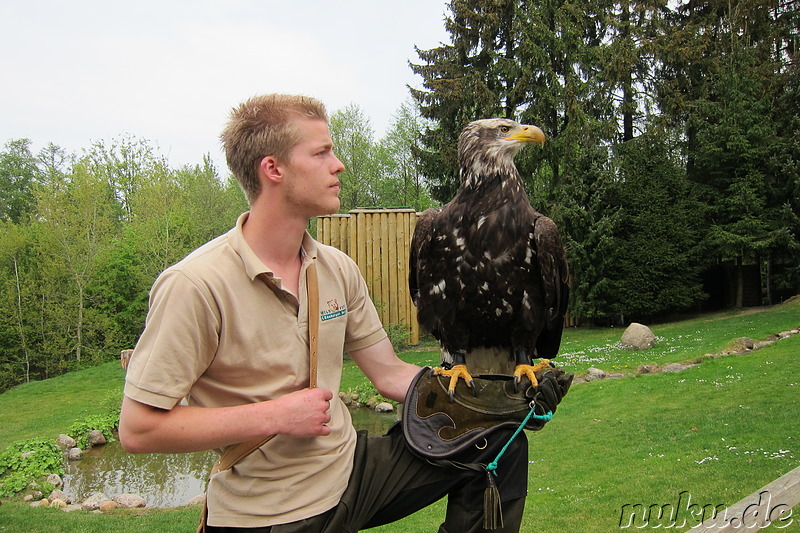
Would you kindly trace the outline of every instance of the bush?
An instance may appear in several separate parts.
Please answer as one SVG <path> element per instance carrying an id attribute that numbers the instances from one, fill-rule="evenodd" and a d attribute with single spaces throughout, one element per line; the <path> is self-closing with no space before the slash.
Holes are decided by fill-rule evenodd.
<path id="1" fill-rule="evenodd" d="M 30 439 L 16 442 L 7 448 L 0 456 L 0 497 L 10 497 L 24 489 L 31 483 L 36 481 L 46 474 L 63 474 L 64 470 L 62 452 L 54 442 L 43 439 Z"/>

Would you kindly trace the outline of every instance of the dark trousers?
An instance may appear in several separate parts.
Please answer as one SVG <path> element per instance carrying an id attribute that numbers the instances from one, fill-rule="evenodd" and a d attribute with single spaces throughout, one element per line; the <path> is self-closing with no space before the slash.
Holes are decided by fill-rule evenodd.
<path id="1" fill-rule="evenodd" d="M 433 464 L 414 455 L 407 447 L 398 423 L 385 436 L 367 437 L 365 432 L 359 432 L 352 473 L 347 488 L 338 505 L 326 513 L 296 522 L 261 528 L 238 528 L 208 527 L 211 532 L 223 532 L 246 531 L 252 533 L 349 533 L 393 522 L 414 513 L 447 495 L 448 499 L 445 521 L 439 526 L 439 533 L 472 533 L 483 532 L 484 491 L 487 485 L 487 472 L 446 465 Z M 498 464 L 496 480 L 501 499 L 504 527 L 493 531 L 502 533 L 519 531 L 521 524 L 527 490 L 527 469 L 528 453 L 525 432 L 521 432 L 507 449 Z M 458 463 L 471 464 L 492 462 L 514 432 L 496 431 L 492 440 L 482 449 L 475 448 L 454 459 Z"/>

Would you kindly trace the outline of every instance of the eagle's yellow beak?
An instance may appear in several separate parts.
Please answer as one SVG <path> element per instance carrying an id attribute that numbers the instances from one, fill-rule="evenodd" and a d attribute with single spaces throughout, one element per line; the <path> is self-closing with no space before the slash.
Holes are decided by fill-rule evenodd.
<path id="1" fill-rule="evenodd" d="M 533 125 L 522 125 L 519 129 L 514 130 L 512 134 L 505 138 L 505 140 L 512 140 L 522 142 L 538 143 L 543 146 L 545 142 L 545 136 L 541 129 Z"/>

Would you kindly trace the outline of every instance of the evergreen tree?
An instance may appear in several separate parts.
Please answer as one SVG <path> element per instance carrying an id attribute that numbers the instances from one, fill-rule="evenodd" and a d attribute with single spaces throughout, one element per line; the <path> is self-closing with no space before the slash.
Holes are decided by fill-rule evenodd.
<path id="1" fill-rule="evenodd" d="M 673 142 L 663 134 L 651 132 L 619 145 L 616 150 L 619 178 L 613 186 L 614 203 L 619 210 L 618 223 L 614 231 L 616 245 L 609 260 L 613 267 L 607 270 L 608 282 L 605 286 L 605 299 L 611 303 L 608 309 L 616 315 L 636 320 L 650 319 L 690 308 L 703 299 L 697 250 L 700 219 L 694 215 L 702 211 L 677 157 Z"/>
<path id="2" fill-rule="evenodd" d="M 528 80 L 523 72 L 518 52 L 518 32 L 521 26 L 519 2 L 508 0 L 453 0 L 448 5 L 451 15 L 445 18 L 445 26 L 450 35 L 451 43 L 428 50 L 415 49 L 423 63 L 410 65 L 413 71 L 422 76 L 424 89 L 412 89 L 411 94 L 417 100 L 422 116 L 432 121 L 422 134 L 422 147 L 416 152 L 423 172 L 432 185 L 432 195 L 437 201 L 446 202 L 453 197 L 458 187 L 457 141 L 463 127 L 474 119 L 495 117 L 516 118 L 521 103 L 525 100 Z"/>

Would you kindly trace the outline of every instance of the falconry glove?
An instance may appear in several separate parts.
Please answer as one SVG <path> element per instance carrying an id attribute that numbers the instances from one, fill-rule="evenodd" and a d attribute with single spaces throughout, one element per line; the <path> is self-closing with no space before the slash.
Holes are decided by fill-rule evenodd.
<path id="1" fill-rule="evenodd" d="M 467 450 L 473 445 L 490 439 L 493 433 L 499 429 L 515 429 L 528 418 L 525 428 L 531 430 L 541 430 L 569 389 L 574 375 L 557 368 L 542 369 L 537 376 L 539 386 L 515 389 L 513 378 L 503 375 L 473 375 L 475 391 L 462 382 L 457 385 L 452 402 L 448 390 L 449 378 L 435 374 L 428 366 L 419 372 L 412 382 L 404 402 L 402 423 L 405 439 L 410 449 L 418 455 L 427 459 L 446 459 Z M 529 417 L 532 408 L 535 416 Z"/>

